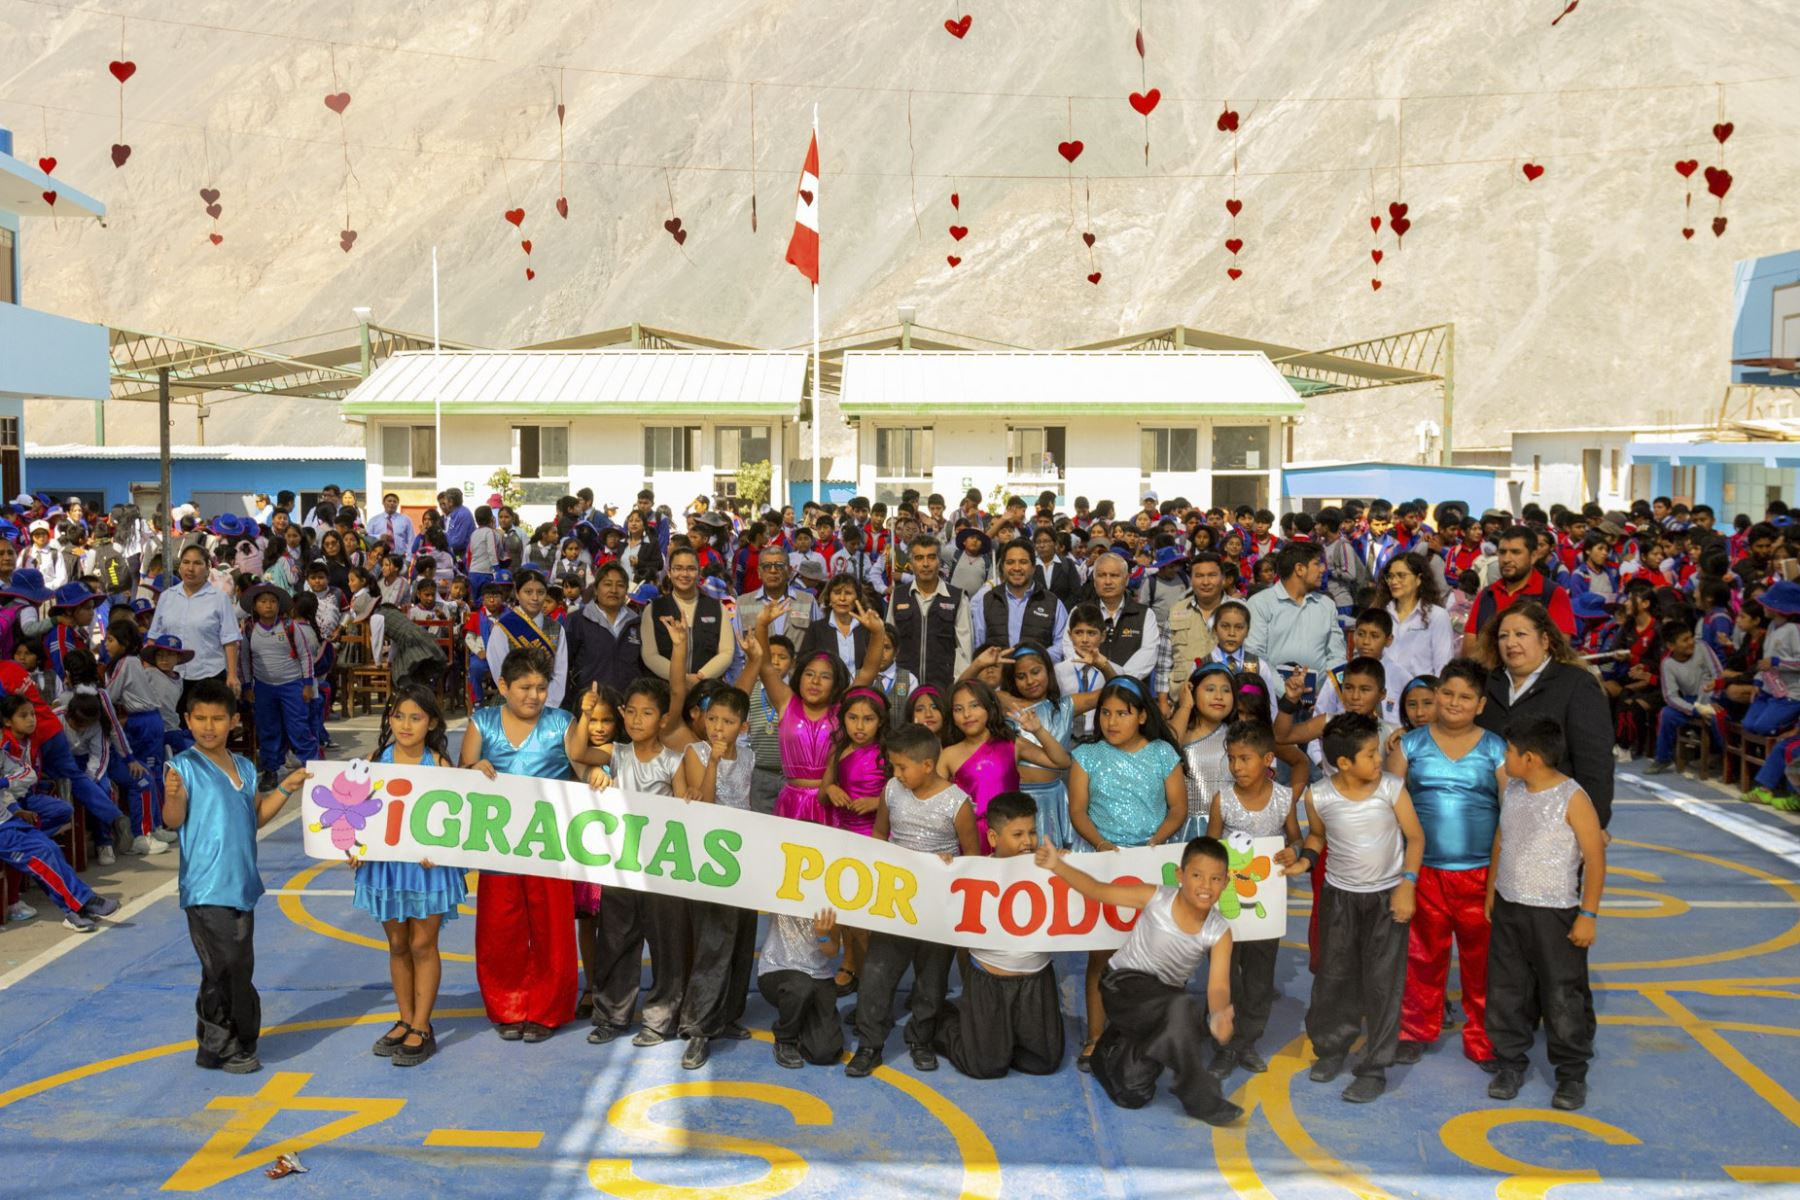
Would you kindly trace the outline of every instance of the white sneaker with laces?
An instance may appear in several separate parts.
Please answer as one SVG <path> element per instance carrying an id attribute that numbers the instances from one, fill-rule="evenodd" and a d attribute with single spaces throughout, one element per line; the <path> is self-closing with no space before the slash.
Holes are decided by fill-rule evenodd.
<path id="1" fill-rule="evenodd" d="M 170 845 L 147 835 L 140 835 L 134 839 L 131 848 L 131 853 L 143 856 L 153 856 L 168 853 L 171 849 Z"/>
<path id="2" fill-rule="evenodd" d="M 8 921 L 22 921 L 34 918 L 38 915 L 37 910 L 27 904 L 21 899 L 13 904 L 7 911 Z"/>
<path id="3" fill-rule="evenodd" d="M 116 863 L 116 853 L 113 845 L 101 845 L 97 851 L 97 862 L 101 865 L 112 865 Z"/>
<path id="4" fill-rule="evenodd" d="M 156 840 L 169 845 L 178 843 L 179 839 L 178 832 L 165 828 L 159 827 L 151 834 Z"/>

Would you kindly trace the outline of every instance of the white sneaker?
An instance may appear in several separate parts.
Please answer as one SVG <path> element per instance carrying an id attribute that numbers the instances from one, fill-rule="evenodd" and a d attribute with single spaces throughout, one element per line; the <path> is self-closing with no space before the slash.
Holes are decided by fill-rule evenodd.
<path id="1" fill-rule="evenodd" d="M 153 831 L 152 836 L 158 841 L 167 845 L 177 844 L 179 840 L 179 832 L 160 827 Z"/>
<path id="2" fill-rule="evenodd" d="M 142 856 L 152 856 L 167 853 L 172 848 L 167 844 L 159 841 L 148 835 L 139 835 L 133 841 L 130 848 L 130 853 Z"/>
<path id="3" fill-rule="evenodd" d="M 8 910 L 7 915 L 9 921 L 22 921 L 34 918 L 38 915 L 37 910 L 27 904 L 21 899 L 13 904 Z"/>
<path id="4" fill-rule="evenodd" d="M 116 863 L 116 853 L 113 845 L 101 845 L 97 851 L 97 862 L 101 865 L 112 865 Z"/>

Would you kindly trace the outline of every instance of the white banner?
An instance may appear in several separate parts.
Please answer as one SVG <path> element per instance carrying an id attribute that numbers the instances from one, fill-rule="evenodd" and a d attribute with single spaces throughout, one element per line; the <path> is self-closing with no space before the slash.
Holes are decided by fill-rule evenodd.
<path id="1" fill-rule="evenodd" d="M 952 945 L 1054 950 L 1106 949 L 1121 945 L 1138 913 L 1089 902 L 1029 858 L 958 857 L 952 862 L 843 830 L 713 805 L 611 788 L 597 792 L 583 784 L 503 774 L 492 781 L 471 770 L 356 762 L 309 762 L 313 777 L 302 798 L 305 852 L 314 857 L 406 861 L 584 881 L 804 917 L 830 906 L 845 924 Z M 1231 845 L 1231 884 L 1220 904 L 1238 940 L 1274 939 L 1286 931 L 1286 882 L 1270 862 L 1282 839 L 1268 838 Z M 1173 883 L 1183 845 L 1069 855 L 1070 862 L 1103 881 Z"/>

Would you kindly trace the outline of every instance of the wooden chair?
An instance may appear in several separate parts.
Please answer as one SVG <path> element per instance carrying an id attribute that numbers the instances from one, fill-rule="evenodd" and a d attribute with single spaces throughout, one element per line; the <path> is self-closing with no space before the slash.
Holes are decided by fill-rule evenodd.
<path id="1" fill-rule="evenodd" d="M 1677 771 L 1684 771 L 1697 759 L 1699 777 L 1704 778 L 1710 774 L 1713 766 L 1715 748 L 1713 736 L 1714 723 L 1703 717 L 1693 715 L 1684 725 L 1677 735 L 1674 764 Z"/>
<path id="2" fill-rule="evenodd" d="M 346 719 L 359 709 L 367 714 L 376 706 L 384 707 L 391 695 L 392 681 L 387 663 L 377 660 L 372 651 L 367 621 L 346 623 L 339 659 L 344 673 L 342 710 Z"/>
<path id="3" fill-rule="evenodd" d="M 55 793 L 66 803 L 71 805 L 73 815 L 69 823 L 61 831 L 46 831 L 59 846 L 74 871 L 79 874 L 86 870 L 88 863 L 87 845 L 86 810 L 74 802 L 70 783 L 66 780 L 56 780 Z"/>
<path id="4" fill-rule="evenodd" d="M 1747 792 L 1752 787 L 1757 770 L 1766 763 L 1775 745 L 1795 733 L 1793 729 L 1767 735 L 1753 733 L 1733 724 L 1728 731 L 1726 776 L 1725 782 Z M 1735 739 L 1736 782 L 1730 779 L 1733 735 Z"/>

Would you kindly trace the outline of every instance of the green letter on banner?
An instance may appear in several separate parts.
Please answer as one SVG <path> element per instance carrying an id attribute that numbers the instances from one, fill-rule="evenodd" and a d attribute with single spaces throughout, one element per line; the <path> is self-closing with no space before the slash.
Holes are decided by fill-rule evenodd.
<path id="1" fill-rule="evenodd" d="M 591 825 L 597 824 L 601 826 L 605 835 L 610 838 L 617 831 L 618 819 L 612 812 L 603 809 L 583 810 L 574 816 L 567 827 L 566 840 L 568 854 L 578 863 L 598 867 L 604 866 L 611 862 L 612 856 L 609 852 L 588 850 L 583 841 L 584 834 Z"/>
<path id="2" fill-rule="evenodd" d="M 741 834 L 731 829 L 712 829 L 703 834 L 703 850 L 712 863 L 701 866 L 699 873 L 699 881 L 710 886 L 725 888 L 735 885 L 741 877 L 741 867 L 736 856 L 742 850 L 743 842 Z"/>
<path id="3" fill-rule="evenodd" d="M 551 862 L 563 862 L 565 858 L 562 847 L 557 819 L 558 815 L 554 805 L 546 801 L 540 801 L 535 804 L 533 814 L 529 824 L 512 853 L 517 856 L 532 857 Z"/>
<path id="4" fill-rule="evenodd" d="M 668 878 L 684 882 L 695 882 L 685 824 L 674 821 L 668 821 L 661 842 L 651 860 L 644 869 L 645 875 L 660 876 L 665 874 L 665 866 L 672 868 L 666 872 Z"/>
<path id="5" fill-rule="evenodd" d="M 464 848 L 471 851 L 487 851 L 491 836 L 494 852 L 501 854 L 509 854 L 509 843 L 504 829 L 511 816 L 511 805 L 505 796 L 469 792 L 467 798 L 470 806 L 469 829 Z"/>
<path id="6" fill-rule="evenodd" d="M 455 847 L 461 842 L 461 822 L 454 817 L 464 806 L 463 795 L 448 789 L 438 789 L 424 793 L 411 806 L 410 831 L 413 841 L 423 846 Z M 430 825 L 431 810 L 441 805 L 446 811 L 442 834 L 432 832 Z"/>

